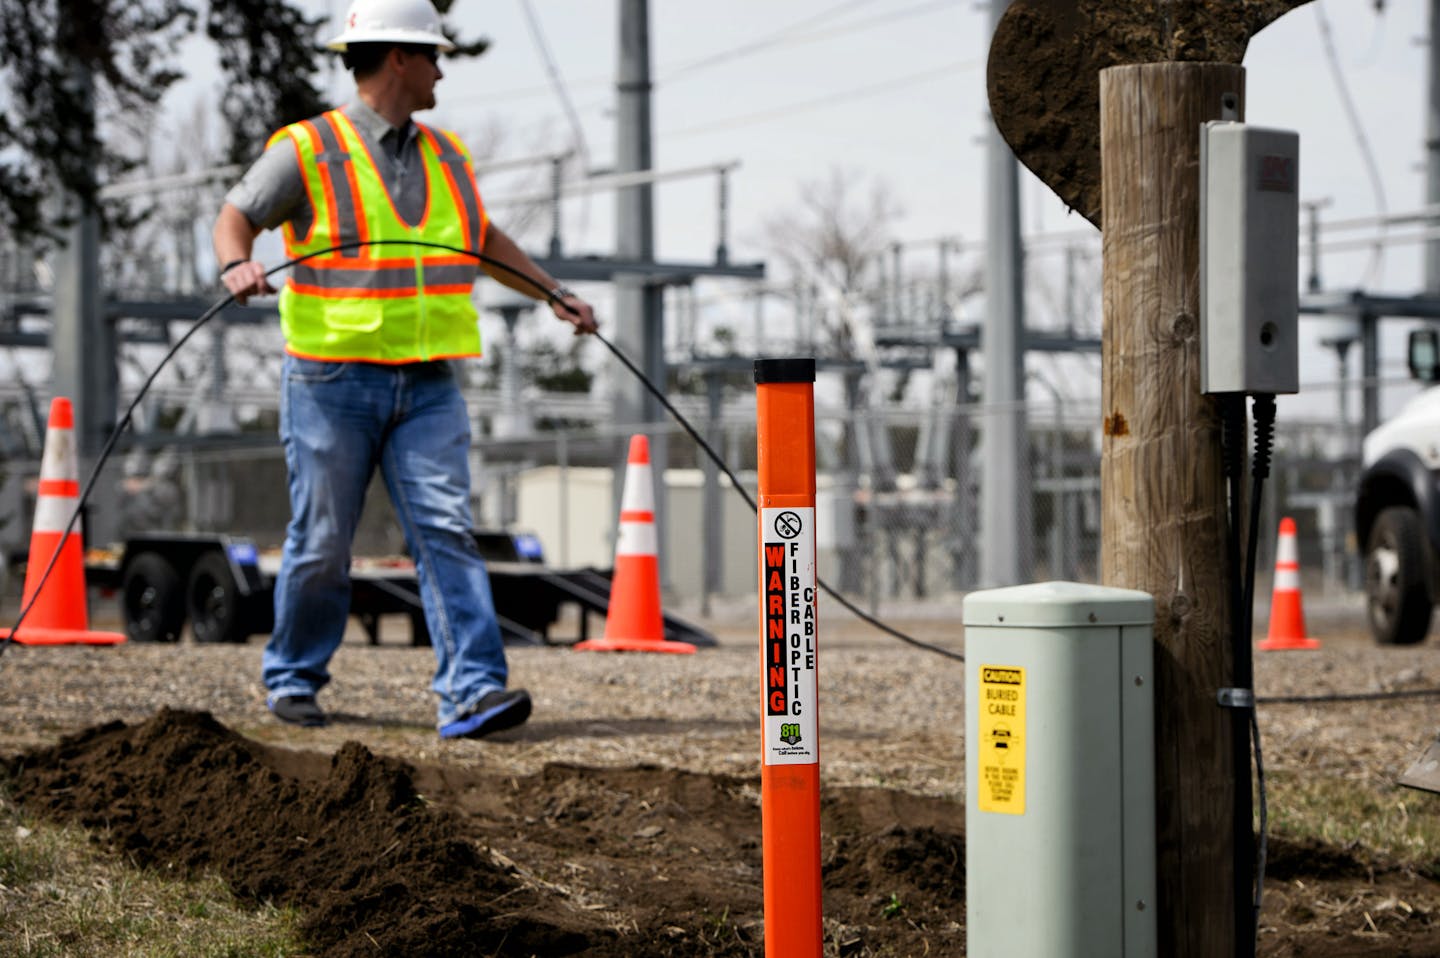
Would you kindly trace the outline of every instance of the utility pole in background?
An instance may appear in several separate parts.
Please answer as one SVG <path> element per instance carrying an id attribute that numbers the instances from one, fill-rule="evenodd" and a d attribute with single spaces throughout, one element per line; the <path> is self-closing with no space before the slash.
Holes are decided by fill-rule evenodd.
<path id="1" fill-rule="evenodd" d="M 616 174 L 652 170 L 651 91 L 648 0 L 620 0 L 619 45 L 616 112 L 617 116 Z M 660 389 L 666 388 L 663 317 L 663 286 L 651 276 L 633 272 L 615 274 L 615 343 L 625 354 L 638 357 L 641 370 Z M 646 263 L 655 260 L 653 186 L 648 182 L 617 190 L 615 255 L 619 259 Z M 612 395 L 613 421 L 619 427 L 662 420 L 662 408 L 637 379 L 623 374 L 615 378 Z M 661 542 L 665 542 L 666 501 L 663 478 L 668 460 L 668 446 L 665 435 L 655 435 L 650 441 L 653 473 L 659 478 L 656 501 L 656 530 Z M 622 485 L 619 479 L 625 475 L 626 443 L 617 445 L 613 511 L 618 515 Z M 662 578 L 668 564 L 661 558 Z"/>
<path id="2" fill-rule="evenodd" d="M 1428 92 L 1426 118 L 1426 187 L 1425 202 L 1430 208 L 1440 204 L 1440 56 L 1437 52 L 1437 45 L 1440 41 L 1440 0 L 1430 0 L 1430 25 L 1428 51 Z M 1424 292 L 1431 295 L 1440 295 L 1440 238 L 1432 238 L 1426 242 L 1424 260 Z M 1440 225 L 1440 216 L 1431 220 L 1431 231 Z"/>
<path id="3" fill-rule="evenodd" d="M 98 212 L 84 206 L 78 198 L 69 197 L 75 221 L 64 233 L 64 246 L 56 250 L 51 340 L 53 395 L 69 398 L 74 412 L 74 433 L 82 482 L 88 476 L 116 419 L 118 388 L 116 328 L 105 318 L 100 271 L 100 230 Z M 87 506 L 85 536 L 88 543 L 109 543 L 119 530 L 117 483 L 97 483 Z M 93 84 L 88 71 L 77 63 L 72 65 L 72 79 L 84 92 L 87 102 L 93 102 Z"/>
<path id="4" fill-rule="evenodd" d="M 992 122 L 987 142 L 986 310 L 982 337 L 984 411 L 981 441 L 982 456 L 980 581 L 986 588 L 1024 583 L 1030 574 L 1032 516 L 1024 402 L 1023 349 L 1024 323 L 1023 296 L 1023 255 L 1021 246 L 1017 158 Z M 991 0 L 991 28 L 993 33 L 1011 0 Z"/>
<path id="5" fill-rule="evenodd" d="M 764 263 L 732 263 L 726 237 L 729 186 L 725 178 L 734 163 L 663 173 L 654 169 L 652 153 L 651 90 L 648 0 L 620 0 L 616 89 L 616 153 L 612 176 L 586 176 L 581 189 L 616 189 L 615 249 L 612 256 L 563 256 L 557 213 L 548 253 L 530 254 L 556 280 L 578 282 L 610 282 L 614 284 L 614 317 L 604 334 L 661 391 L 667 384 L 664 324 L 665 286 L 691 284 L 698 276 L 722 276 L 757 281 L 764 280 Z M 721 176 L 718 200 L 719 226 L 715 262 L 660 262 L 655 259 L 653 184 L 657 181 L 714 172 Z M 610 384 L 611 421 L 617 430 L 628 433 L 642 426 L 668 425 L 662 405 L 635 376 L 618 369 Z M 661 430 L 650 437 L 651 466 L 656 477 L 655 522 L 661 546 L 660 563 L 662 585 L 671 580 L 666 537 L 667 497 L 663 478 L 668 461 L 668 432 Z M 619 515 L 628 450 L 627 435 L 618 436 L 614 452 L 613 515 Z M 551 198 L 557 211 L 561 197 L 558 178 Z"/>

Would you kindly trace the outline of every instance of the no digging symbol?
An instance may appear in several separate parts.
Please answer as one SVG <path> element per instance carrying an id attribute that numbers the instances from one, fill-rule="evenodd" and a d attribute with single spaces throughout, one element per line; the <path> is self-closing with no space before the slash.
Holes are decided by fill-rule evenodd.
<path id="1" fill-rule="evenodd" d="M 786 511 L 779 514 L 774 521 L 775 532 L 783 539 L 792 539 L 799 535 L 803 527 L 803 523 L 800 516 L 792 511 Z"/>

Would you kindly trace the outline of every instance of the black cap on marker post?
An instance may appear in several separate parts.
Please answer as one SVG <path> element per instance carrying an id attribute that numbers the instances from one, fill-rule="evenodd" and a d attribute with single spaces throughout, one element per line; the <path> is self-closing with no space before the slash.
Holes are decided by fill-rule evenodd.
<path id="1" fill-rule="evenodd" d="M 757 385 L 787 383 L 814 383 L 816 378 L 816 363 L 813 357 L 803 358 L 758 359 L 753 362 L 754 380 Z"/>

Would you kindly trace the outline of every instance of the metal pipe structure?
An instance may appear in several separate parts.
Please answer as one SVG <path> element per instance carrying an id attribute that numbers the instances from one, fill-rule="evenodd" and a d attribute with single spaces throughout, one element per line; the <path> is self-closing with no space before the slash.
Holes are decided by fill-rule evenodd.
<path id="1" fill-rule="evenodd" d="M 1436 49 L 1437 38 L 1440 38 L 1440 0 L 1430 0 L 1430 41 L 1427 53 L 1428 65 L 1428 93 L 1426 115 L 1426 201 L 1431 208 L 1440 203 L 1440 53 Z M 1440 238 L 1430 238 L 1426 244 L 1424 262 L 1424 290 L 1432 296 L 1440 292 Z M 1426 221 L 1433 226 L 1440 226 L 1440 218 L 1433 217 Z"/>
<path id="2" fill-rule="evenodd" d="M 1025 435 L 1023 359 L 1023 252 L 1021 243 L 1017 160 L 993 123 L 987 141 L 986 311 L 983 330 L 984 390 L 981 529 L 981 582 L 988 587 L 1022 584 L 1029 574 L 1028 522 L 1030 517 L 1028 471 L 1025 467 Z M 1008 7 L 1011 0 L 991 0 L 992 31 Z"/>

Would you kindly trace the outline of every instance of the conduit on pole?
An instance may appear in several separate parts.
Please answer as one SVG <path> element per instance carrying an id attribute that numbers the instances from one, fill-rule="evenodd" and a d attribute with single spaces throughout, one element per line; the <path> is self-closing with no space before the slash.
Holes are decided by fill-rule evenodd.
<path id="1" fill-rule="evenodd" d="M 762 756 L 761 784 L 765 953 L 769 958 L 821 958 L 823 942 L 821 884 L 818 712 L 818 634 L 816 616 L 814 358 L 756 360 L 755 364 L 759 535 Z"/>

